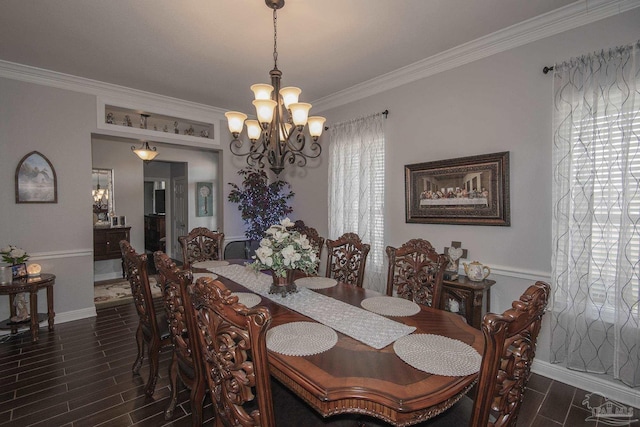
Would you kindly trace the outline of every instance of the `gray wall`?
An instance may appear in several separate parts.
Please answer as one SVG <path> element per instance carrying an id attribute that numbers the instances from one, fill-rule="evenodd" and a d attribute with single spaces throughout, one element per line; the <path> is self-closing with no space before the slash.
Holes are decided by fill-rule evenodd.
<path id="1" fill-rule="evenodd" d="M 535 280 L 549 280 L 551 269 L 552 76 L 542 74 L 542 67 L 591 52 L 633 42 L 640 38 L 640 8 L 629 12 L 489 57 L 322 113 L 327 116 L 327 125 L 389 109 L 389 116 L 385 122 L 386 145 L 385 243 L 396 247 L 412 238 L 428 239 L 440 251 L 454 241 L 460 241 L 469 252 L 469 261 L 478 260 L 492 268 L 491 278 L 497 281 L 491 297 L 491 311 L 503 312 Z M 510 150 L 511 170 L 511 227 L 410 224 L 405 222 L 405 203 L 404 166 L 408 164 L 490 153 Z M 327 234 L 327 190 L 320 184 L 328 179 L 326 155 L 328 138 L 324 137 L 324 158 L 319 166 L 300 171 L 288 171 L 287 177 L 293 185 L 295 193 L 295 218 L 302 218 L 326 237 L 337 238 Z M 547 340 L 548 331 L 544 329 L 538 351 L 541 360 L 548 360 Z"/>
<path id="2" fill-rule="evenodd" d="M 0 78 L 0 185 L 0 246 L 14 244 L 32 254 L 37 253 L 44 255 L 43 259 L 33 258 L 28 261 L 40 263 L 44 271 L 58 276 L 54 287 L 55 309 L 57 313 L 79 312 L 92 313 L 93 307 L 92 216 L 90 194 L 92 186 L 91 179 L 91 132 L 95 122 L 95 97 L 69 91 Z M 58 204 L 16 204 L 14 194 L 14 174 L 19 161 L 25 154 L 35 149 L 47 157 L 56 170 L 58 187 Z M 1 297 L 0 302 L 0 319 L 8 316 L 8 297 Z M 40 292 L 39 306 L 41 311 L 46 308 L 44 292 Z"/>

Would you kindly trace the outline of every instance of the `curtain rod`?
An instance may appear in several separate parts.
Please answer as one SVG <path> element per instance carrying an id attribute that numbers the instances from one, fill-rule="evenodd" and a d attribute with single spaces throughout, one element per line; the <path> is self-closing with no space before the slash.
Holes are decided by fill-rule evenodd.
<path id="1" fill-rule="evenodd" d="M 389 111 L 390 110 L 386 109 L 380 114 L 384 115 L 385 119 L 388 117 Z M 325 131 L 329 130 L 329 127 L 325 126 L 324 129 Z"/>

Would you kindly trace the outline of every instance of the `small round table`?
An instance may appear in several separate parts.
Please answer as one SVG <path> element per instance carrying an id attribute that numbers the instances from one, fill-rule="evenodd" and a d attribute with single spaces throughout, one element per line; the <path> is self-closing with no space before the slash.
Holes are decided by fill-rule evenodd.
<path id="1" fill-rule="evenodd" d="M 0 295 L 9 295 L 10 311 L 10 318 L 5 320 L 0 323 L 0 329 L 6 330 L 10 329 L 12 334 L 17 333 L 19 327 L 24 325 L 30 322 L 30 327 L 32 342 L 38 342 L 38 335 L 39 323 L 48 319 L 48 327 L 50 331 L 53 330 L 55 313 L 53 307 L 53 286 L 55 283 L 55 275 L 44 273 L 38 276 L 18 278 L 14 279 L 11 284 L 5 285 L 0 285 Z M 12 322 L 11 317 L 16 316 L 16 309 L 14 304 L 15 296 L 20 293 L 29 293 L 30 309 L 30 319 L 20 322 Z M 38 313 L 38 302 L 37 304 L 38 291 L 46 287 L 47 303 L 47 314 Z"/>

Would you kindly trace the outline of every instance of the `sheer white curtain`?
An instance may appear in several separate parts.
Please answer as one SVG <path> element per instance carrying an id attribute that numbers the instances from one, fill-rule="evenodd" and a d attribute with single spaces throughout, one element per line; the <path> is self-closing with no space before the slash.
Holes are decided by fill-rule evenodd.
<path id="1" fill-rule="evenodd" d="M 552 281 L 555 285 L 551 312 L 552 334 L 551 346 L 552 362 L 564 362 L 568 368 L 589 372 L 608 374 L 632 386 L 640 386 L 640 329 L 639 325 L 640 229 L 640 42 L 636 44 L 578 58 L 556 66 L 554 70 L 553 225 Z"/>
<path id="2" fill-rule="evenodd" d="M 381 292 L 385 292 L 384 273 L 384 235 L 384 187 L 385 143 L 382 113 L 334 125 L 330 129 L 329 163 L 329 238 L 336 239 L 346 232 L 353 232 L 358 234 L 363 242 L 372 245 L 368 255 L 363 286 Z"/>

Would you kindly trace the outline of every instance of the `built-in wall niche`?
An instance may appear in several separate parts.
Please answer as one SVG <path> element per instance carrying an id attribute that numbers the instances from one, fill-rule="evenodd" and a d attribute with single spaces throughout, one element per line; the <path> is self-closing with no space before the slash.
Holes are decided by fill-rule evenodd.
<path id="1" fill-rule="evenodd" d="M 139 110 L 120 107 L 112 105 L 105 105 L 104 114 L 104 124 L 139 129 L 166 134 L 187 136 L 192 137 L 210 139 L 214 139 L 214 124 L 190 120 Z"/>

